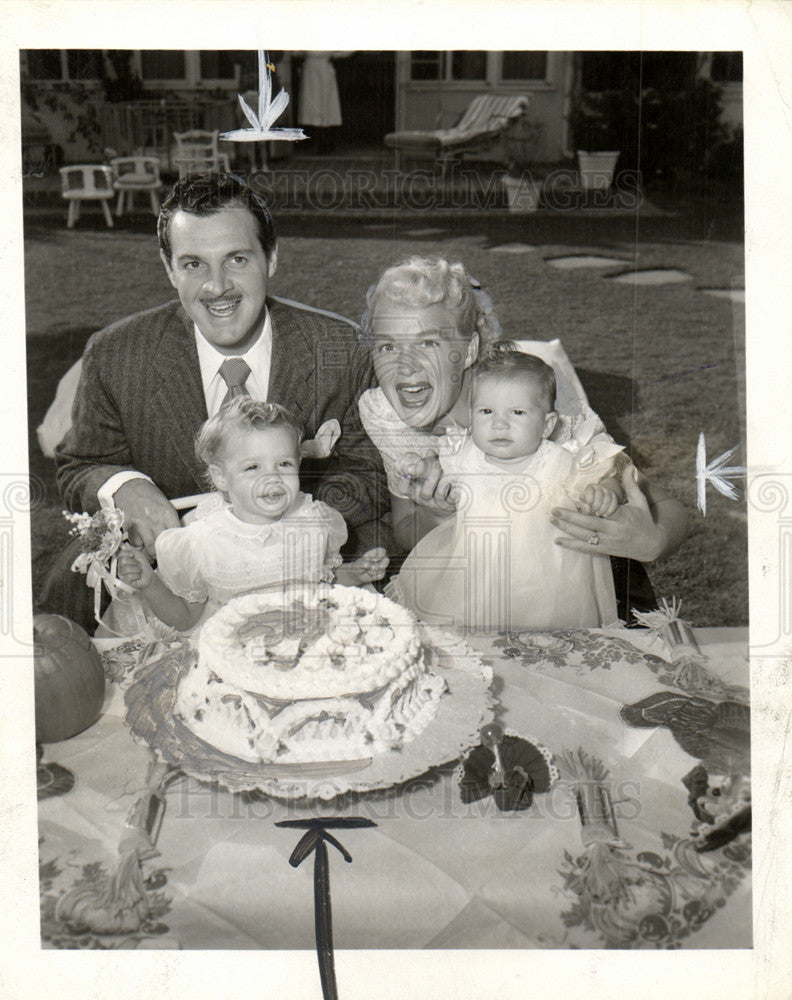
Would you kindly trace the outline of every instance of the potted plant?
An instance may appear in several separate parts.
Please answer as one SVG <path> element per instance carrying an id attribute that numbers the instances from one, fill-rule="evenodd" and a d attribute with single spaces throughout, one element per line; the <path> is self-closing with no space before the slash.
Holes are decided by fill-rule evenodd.
<path id="1" fill-rule="evenodd" d="M 544 126 L 543 122 L 536 118 L 525 115 L 519 119 L 506 135 L 505 141 L 507 160 L 507 172 L 502 179 L 508 210 L 514 213 L 524 213 L 536 211 L 541 197 L 543 182 L 536 174 L 535 165 L 532 172 L 531 166 L 535 161 Z"/>
<path id="2" fill-rule="evenodd" d="M 616 166 L 623 149 L 631 144 L 631 134 L 637 127 L 639 117 L 635 98 L 630 91 L 624 89 L 592 93 L 579 91 L 573 99 L 568 120 L 577 155 L 581 186 L 584 191 L 608 191 L 612 183 Z"/>

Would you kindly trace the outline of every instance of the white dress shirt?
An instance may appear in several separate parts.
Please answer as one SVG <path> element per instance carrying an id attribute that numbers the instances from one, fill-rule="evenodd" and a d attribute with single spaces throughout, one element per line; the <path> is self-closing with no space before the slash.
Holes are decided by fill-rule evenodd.
<path id="1" fill-rule="evenodd" d="M 262 333 L 245 354 L 239 355 L 227 355 L 221 353 L 195 329 L 195 337 L 203 389 L 209 416 L 213 416 L 219 409 L 229 388 L 218 371 L 221 365 L 231 357 L 239 357 L 247 363 L 251 371 L 244 386 L 251 396 L 258 400 L 266 400 L 270 373 L 272 348 L 272 329 L 270 317 L 267 311 Z"/>
<path id="2" fill-rule="evenodd" d="M 230 357 L 241 357 L 252 370 L 244 386 L 255 399 L 266 400 L 270 374 L 272 350 L 272 325 L 267 310 L 261 334 L 244 355 L 228 355 L 220 353 L 200 332 L 198 326 L 193 327 L 200 369 L 201 379 L 208 415 L 212 416 L 219 410 L 228 388 L 219 371 L 221 364 Z M 141 478 L 153 483 L 152 479 L 139 471 L 125 470 L 110 476 L 96 493 L 102 508 L 114 507 L 114 495 L 121 486 L 132 479 Z M 192 447 L 192 442 L 185 442 L 185 446 Z"/>

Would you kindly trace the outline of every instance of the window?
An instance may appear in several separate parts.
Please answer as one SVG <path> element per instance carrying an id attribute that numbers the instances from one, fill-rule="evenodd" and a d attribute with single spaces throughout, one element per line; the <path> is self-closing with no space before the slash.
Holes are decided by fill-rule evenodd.
<path id="1" fill-rule="evenodd" d="M 28 77 L 33 80 L 59 80 L 63 79 L 60 50 L 33 49 L 27 51 L 27 69 Z"/>
<path id="2" fill-rule="evenodd" d="M 204 80 L 234 80 L 236 75 L 234 54 L 229 51 L 200 51 L 200 77 Z"/>
<path id="3" fill-rule="evenodd" d="M 444 76 L 445 58 L 445 53 L 432 51 L 412 51 L 411 56 L 411 79 L 415 81 L 442 80 Z"/>
<path id="4" fill-rule="evenodd" d="M 487 51 L 456 51 L 451 54 L 451 80 L 485 80 L 487 76 Z"/>
<path id="5" fill-rule="evenodd" d="M 97 50 L 67 50 L 67 67 L 69 79 L 73 81 L 96 80 L 101 79 L 101 52 Z"/>
<path id="6" fill-rule="evenodd" d="M 186 75 L 185 52 L 177 50 L 142 50 L 141 55 L 142 78 L 150 80 L 184 80 Z"/>
<path id="7" fill-rule="evenodd" d="M 533 51 L 507 51 L 502 54 L 501 80 L 545 80 L 547 75 L 547 52 Z"/>
<path id="8" fill-rule="evenodd" d="M 459 50 L 447 52 L 427 51 L 414 51 L 410 53 L 410 77 L 412 81 L 431 81 L 439 83 L 486 83 L 493 85 L 531 81 L 543 83 L 547 81 L 549 69 L 549 53 L 544 51 L 521 50 L 504 52 L 483 50 Z"/>
<path id="9" fill-rule="evenodd" d="M 742 52 L 716 52 L 712 54 L 711 73 L 712 81 L 718 83 L 730 83 L 743 82 L 743 65 Z"/>

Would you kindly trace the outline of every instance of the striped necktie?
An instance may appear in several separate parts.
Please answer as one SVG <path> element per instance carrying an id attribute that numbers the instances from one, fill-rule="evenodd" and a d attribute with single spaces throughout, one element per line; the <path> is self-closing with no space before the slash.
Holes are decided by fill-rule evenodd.
<path id="1" fill-rule="evenodd" d="M 219 373 L 227 385 L 228 389 L 222 403 L 224 405 L 241 395 L 249 395 L 249 391 L 245 387 L 245 383 L 252 370 L 242 358 L 229 358 L 223 362 L 219 369 Z"/>

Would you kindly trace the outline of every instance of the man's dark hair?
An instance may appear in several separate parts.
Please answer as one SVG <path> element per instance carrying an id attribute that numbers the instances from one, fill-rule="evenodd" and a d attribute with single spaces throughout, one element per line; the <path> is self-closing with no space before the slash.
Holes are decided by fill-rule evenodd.
<path id="1" fill-rule="evenodd" d="M 168 262 L 171 262 L 172 252 L 169 235 L 170 218 L 179 210 L 199 216 L 210 216 L 228 207 L 239 207 L 247 209 L 256 221 L 259 241 L 267 259 L 270 259 L 276 243 L 276 236 L 272 218 L 263 200 L 243 181 L 231 173 L 222 172 L 205 175 L 188 175 L 177 182 L 162 204 L 157 225 L 157 233 L 160 248 Z"/>

